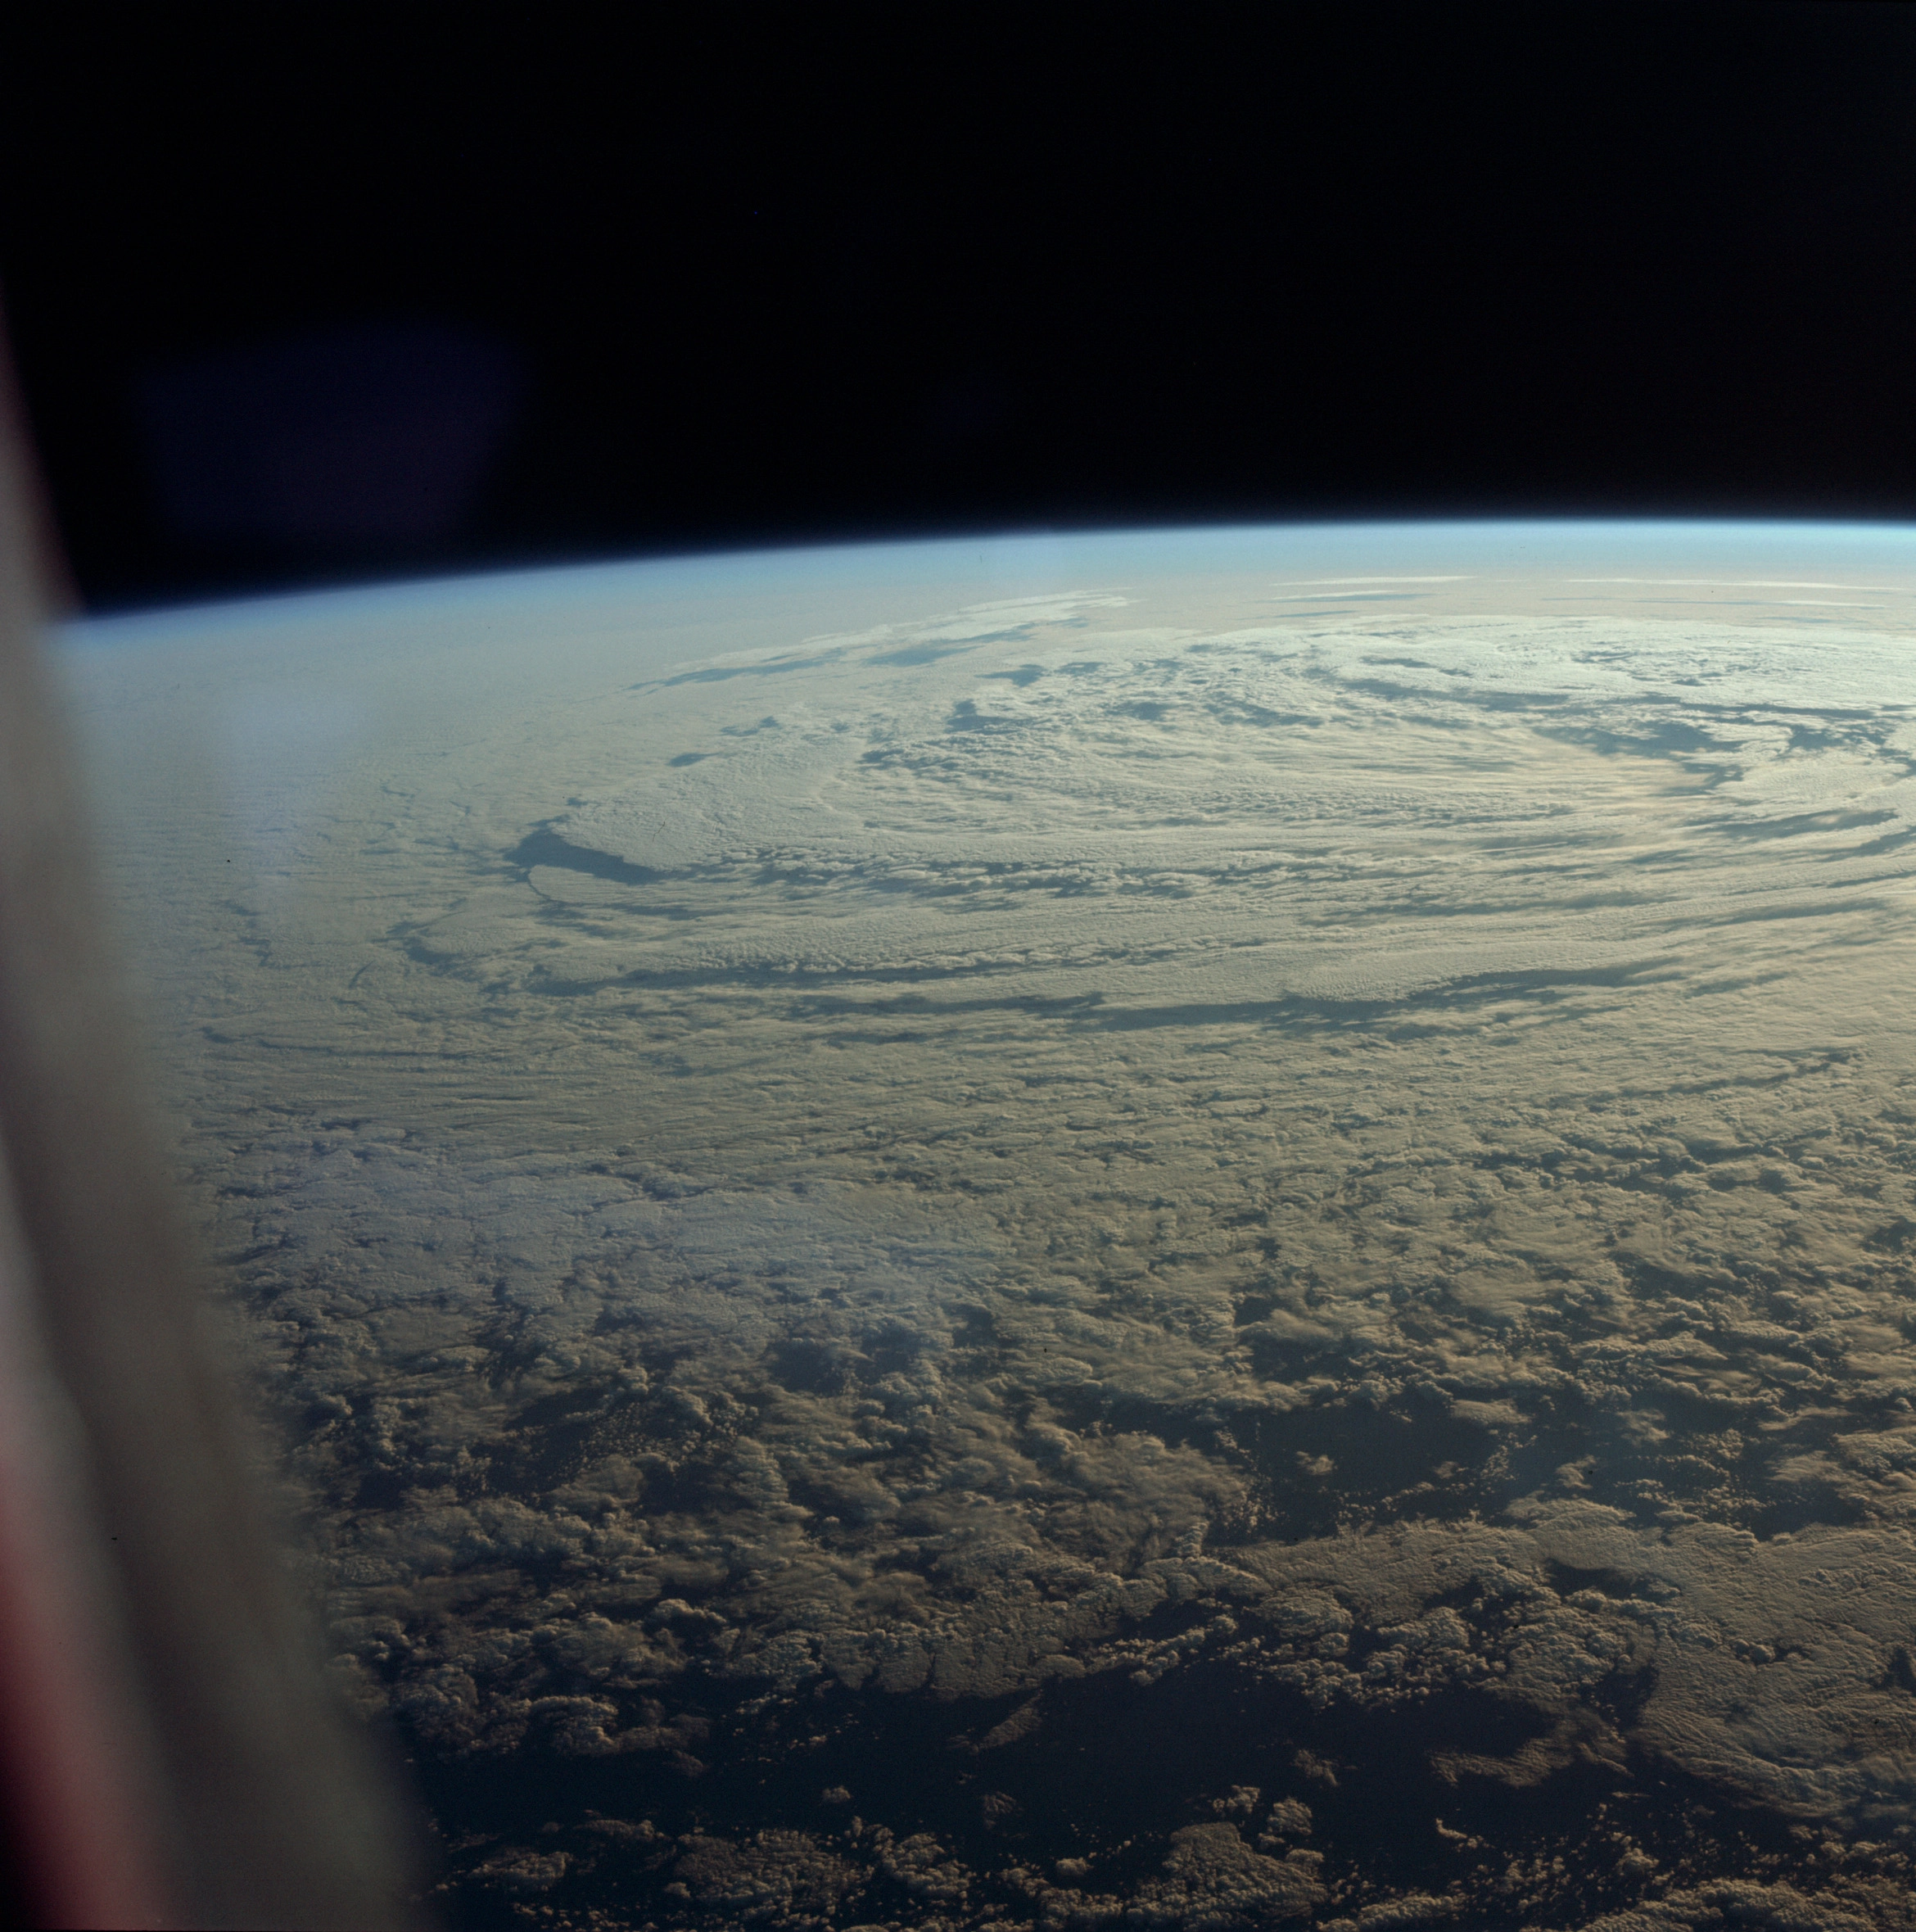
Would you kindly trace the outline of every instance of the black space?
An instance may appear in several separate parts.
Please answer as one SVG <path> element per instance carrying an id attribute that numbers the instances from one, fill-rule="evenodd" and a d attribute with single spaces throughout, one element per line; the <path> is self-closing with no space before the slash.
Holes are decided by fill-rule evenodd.
<path id="1" fill-rule="evenodd" d="M 1916 11 L 1869 5 L 1363 5 L 1268 10 L 805 10 L 38 8 L 0 37 L 0 267 L 22 379 L 78 581 L 95 605 L 349 576 L 789 540 L 1160 520 L 1494 514 L 1739 514 L 1906 518 L 1916 513 Z M 371 375 L 351 342 L 409 328 L 513 372 L 457 457 L 462 396 L 392 428 L 405 358 Z M 255 478 L 222 454 L 242 419 L 253 438 L 291 437 L 297 485 L 250 511 L 183 509 L 201 465 Z M 269 400 L 246 387 L 246 354 L 301 341 Z M 153 396 L 212 414 L 166 455 Z M 339 413 L 380 427 L 338 449 L 319 431 Z"/>

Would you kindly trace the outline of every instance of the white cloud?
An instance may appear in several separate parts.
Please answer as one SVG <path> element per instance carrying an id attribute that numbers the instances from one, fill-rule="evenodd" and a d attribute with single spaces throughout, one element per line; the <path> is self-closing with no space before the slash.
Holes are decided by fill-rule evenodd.
<path id="1" fill-rule="evenodd" d="M 1916 1351 L 1905 1325 L 1915 1243 L 1904 956 L 1916 859 L 1916 685 L 1902 644 L 1862 627 L 1376 613 L 1292 630 L 1159 601 L 1139 587 L 889 621 L 810 642 L 741 625 L 721 649 L 541 638 L 546 679 L 446 657 L 381 675 L 314 774 L 169 817 L 163 733 L 270 696 L 273 671 L 223 653 L 125 663 L 93 727 L 117 731 L 120 888 L 169 944 L 152 957 L 182 1160 L 281 1413 L 357 1694 L 442 1753 L 537 1749 L 694 1771 L 707 1762 L 712 1700 L 762 1694 L 789 1716 L 838 1685 L 981 1713 L 965 1761 L 1011 1765 L 1069 1687 L 1242 1681 L 1317 1740 L 1457 1699 L 1510 1736 L 1429 1747 L 1432 1794 L 1534 1789 L 1574 1763 L 1627 1789 L 1633 1750 L 1739 1803 L 1883 1845 L 1916 1819 L 1916 1704 L 1896 1672 L 1916 1511 Z M 1317 1907 L 1370 1907 L 1302 1757 L 1227 1819 L 1208 1789 L 1168 1794 L 1157 1866 L 993 1878 L 1060 1919 L 1110 1897 L 1165 1917 Z M 983 1898 L 985 1852 L 866 1821 L 680 1851 L 689 1895 L 846 1898 L 873 1879 Z M 471 1882 L 552 1891 L 589 1854 L 581 1826 Z M 269 905 L 226 885 L 228 844 L 255 848 L 264 827 L 289 890 Z M 1457 1866 L 1503 1882 L 1517 1851 L 1489 1841 Z M 1283 1849 L 1280 1805 L 1330 1852 Z"/>
<path id="2" fill-rule="evenodd" d="M 1887 593 L 1907 592 L 1911 586 L 1905 585 L 1858 584 L 1819 580 L 1795 580 L 1659 577 L 1568 577 L 1561 581 L 1575 584 L 1627 584 L 1630 585 L 1761 589 L 1842 590 Z"/>

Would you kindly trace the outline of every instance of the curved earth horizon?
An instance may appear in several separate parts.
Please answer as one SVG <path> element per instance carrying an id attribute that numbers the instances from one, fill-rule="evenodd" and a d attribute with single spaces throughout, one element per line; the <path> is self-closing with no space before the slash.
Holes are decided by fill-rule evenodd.
<path id="1" fill-rule="evenodd" d="M 186 1192 L 283 1450 L 309 1581 L 357 1708 L 403 1739 L 439 1835 L 441 1907 L 457 1925 L 1644 1927 L 1907 1925 L 1916 1817 L 1916 530 L 1680 523 L 1378 525 L 1151 532 L 771 553 L 461 580 L 117 618 L 69 627 L 60 651 Z"/>

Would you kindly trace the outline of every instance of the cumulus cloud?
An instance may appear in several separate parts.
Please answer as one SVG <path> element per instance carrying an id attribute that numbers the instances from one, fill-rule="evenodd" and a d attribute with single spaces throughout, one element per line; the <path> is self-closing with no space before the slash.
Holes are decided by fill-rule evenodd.
<path id="1" fill-rule="evenodd" d="M 1916 1525 L 1916 1099 L 1901 1007 L 1916 829 L 1916 696 L 1900 641 L 1868 631 L 1447 611 L 1264 623 L 1245 608 L 1200 613 L 1138 581 L 805 636 L 723 637 L 704 656 L 550 638 L 552 691 L 460 692 L 399 759 L 386 740 L 271 796 L 274 892 L 228 876 L 228 845 L 266 850 L 248 824 L 152 812 L 155 754 L 120 766 L 131 923 L 174 935 L 154 975 L 183 1161 L 287 1451 L 346 1676 L 440 1764 L 599 1767 L 594 1798 L 454 1853 L 454 1883 L 507 1895 L 699 1912 L 716 1922 L 1327 1923 L 1728 1924 L 1869 1922 L 1916 1821 L 1916 1681 L 1906 1604 Z M 123 679 L 233 681 L 231 644 L 128 661 Z M 1203 1735 L 1132 1797 L 1117 1765 L 1214 1708 Z M 1070 1786 L 1070 1752 L 1097 1738 L 1108 1783 Z M 1385 1799 L 1412 1810 L 1391 1846 L 1365 1837 Z M 410 701 L 428 717 L 452 659 L 433 659 Z M 736 1797 L 747 1754 L 783 1796 Z M 662 1796 L 617 1809 L 635 1765 Z"/>

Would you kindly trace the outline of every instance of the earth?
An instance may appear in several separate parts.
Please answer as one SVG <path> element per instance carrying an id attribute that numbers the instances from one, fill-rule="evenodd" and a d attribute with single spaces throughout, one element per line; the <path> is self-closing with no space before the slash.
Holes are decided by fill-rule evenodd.
<path id="1" fill-rule="evenodd" d="M 1909 1926 L 1916 1807 L 1916 533 L 1885 527 L 1674 524 L 1376 526 L 1126 533 L 739 555 L 406 586 L 101 620 L 67 632 L 61 654 L 184 1191 L 279 1451 L 278 1476 L 344 1692 L 409 1762 L 439 1847 L 436 1909 L 451 1926 L 1647 1928 Z"/>

